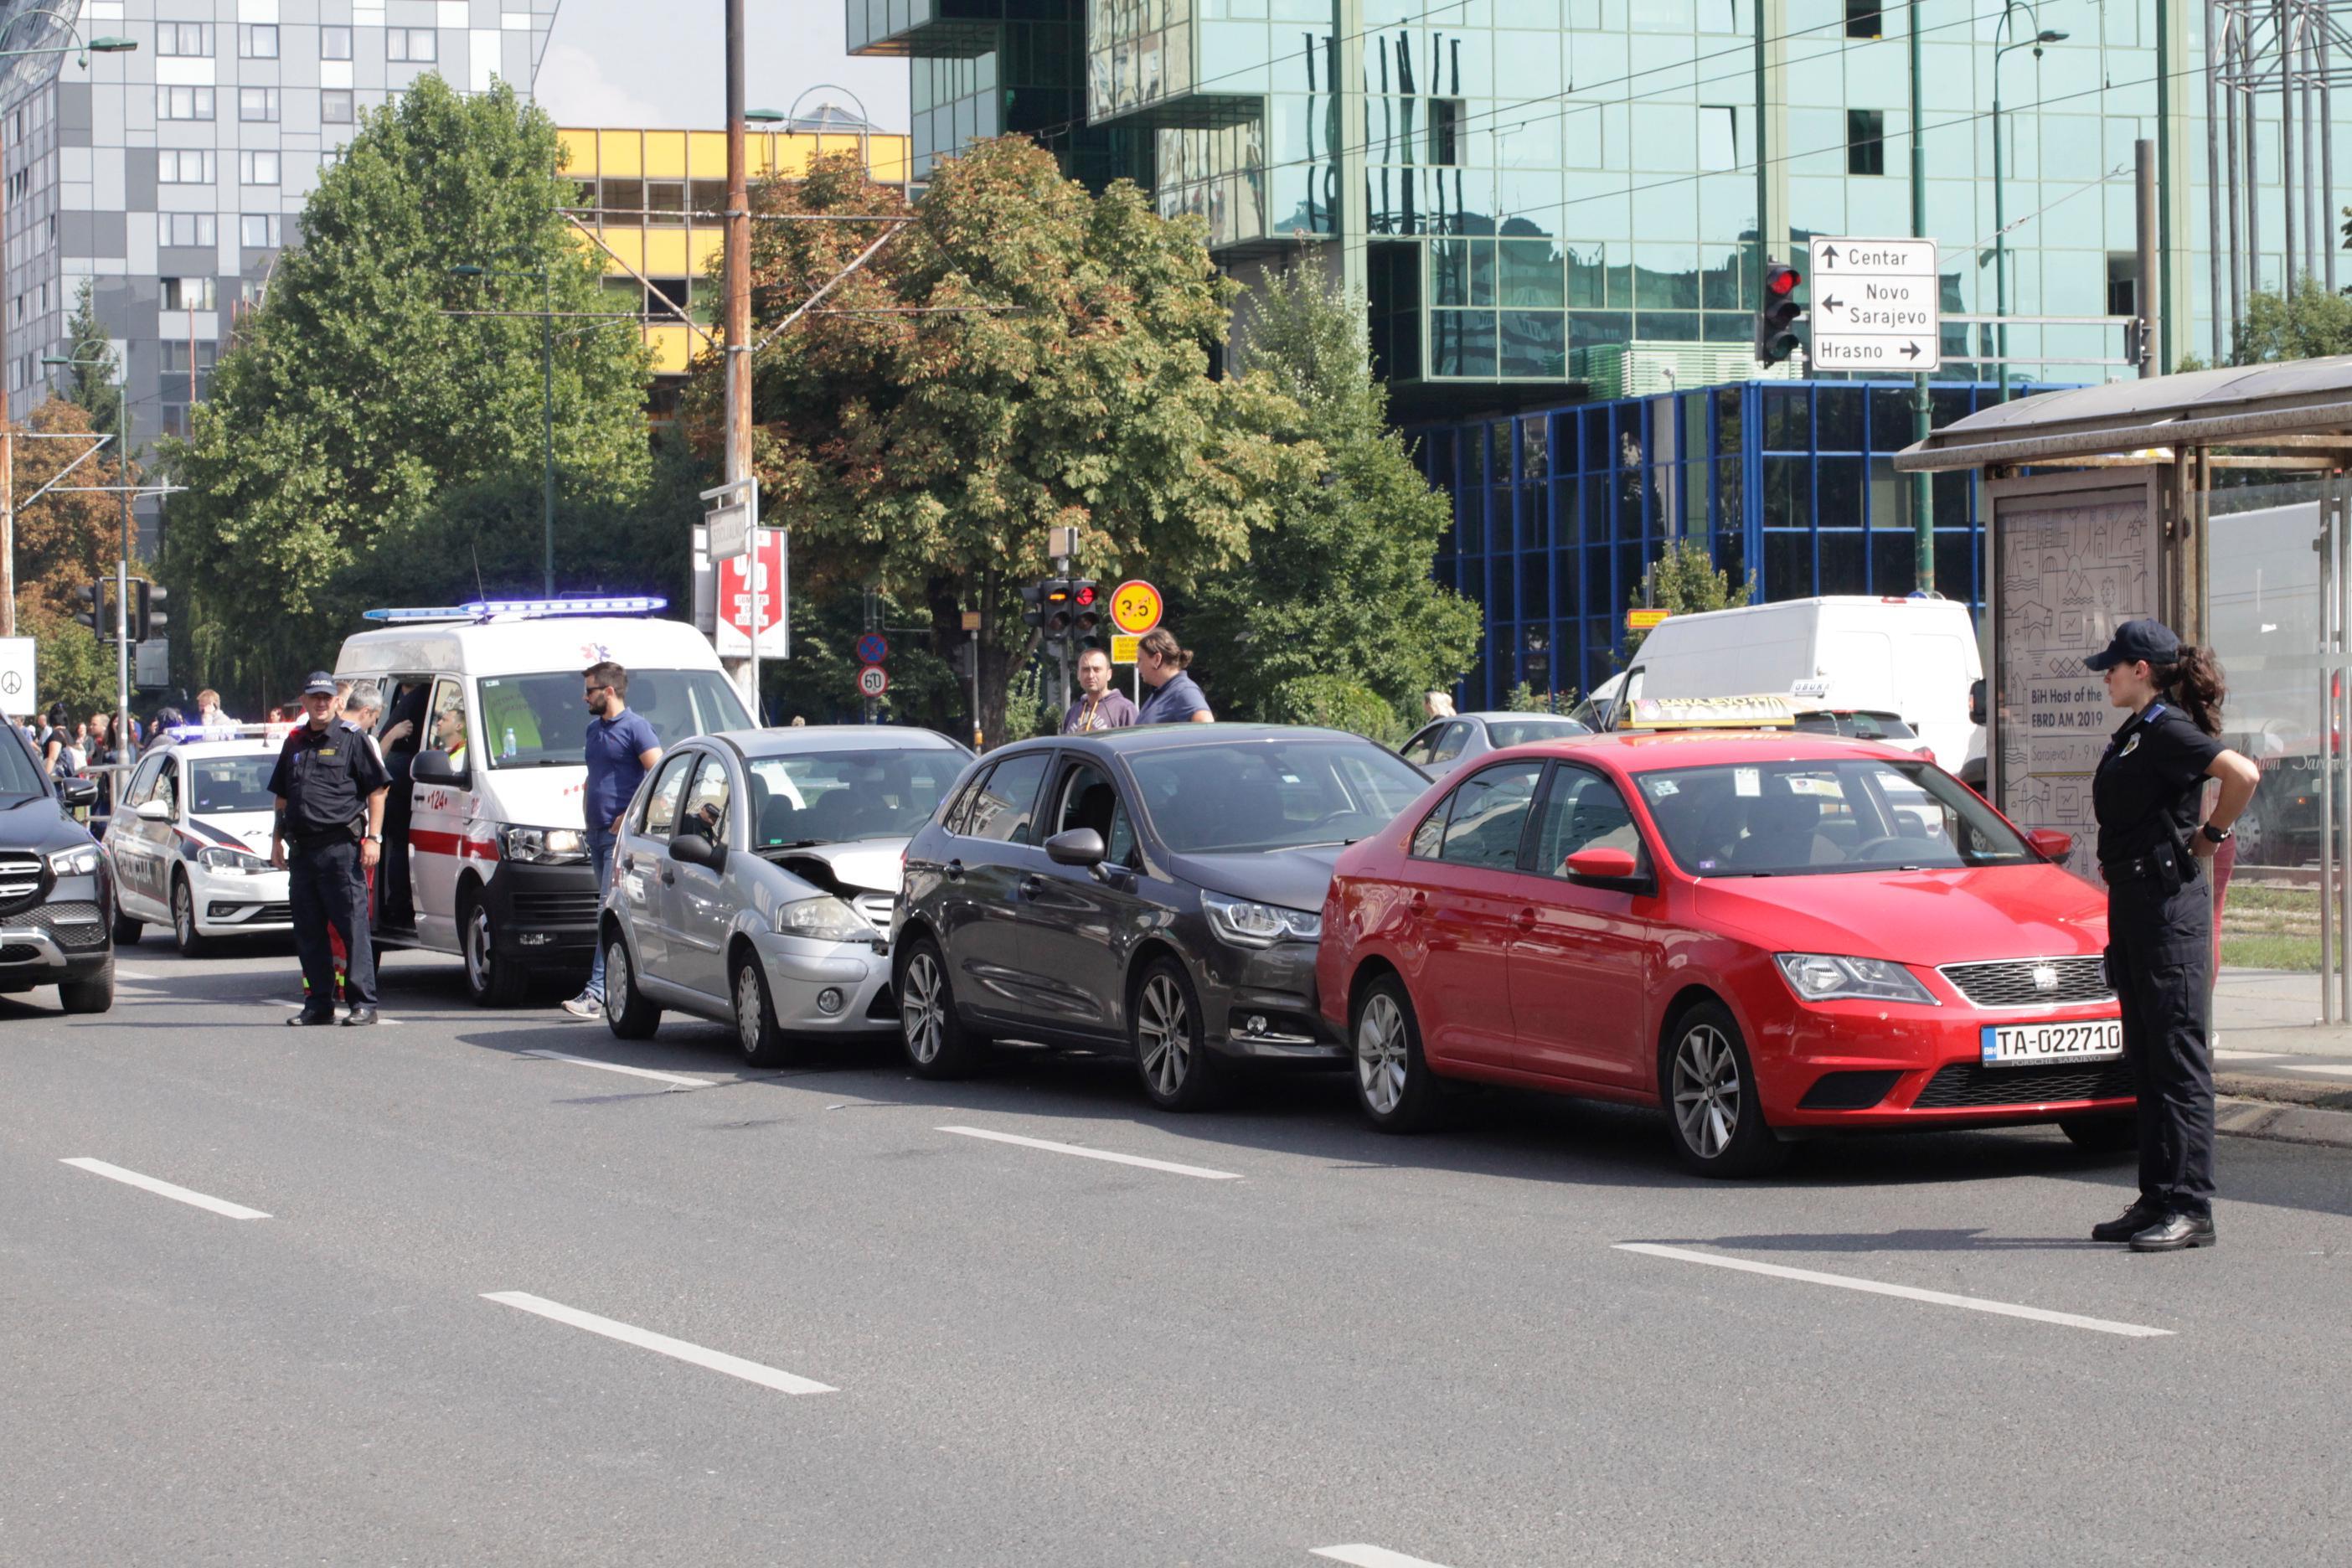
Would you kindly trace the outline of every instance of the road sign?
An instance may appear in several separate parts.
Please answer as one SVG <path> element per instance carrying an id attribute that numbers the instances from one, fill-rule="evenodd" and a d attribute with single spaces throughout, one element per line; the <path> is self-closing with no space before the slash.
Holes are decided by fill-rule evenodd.
<path id="1" fill-rule="evenodd" d="M 762 529 L 758 531 L 762 628 L 758 649 L 762 657 L 787 657 L 790 651 L 786 605 L 788 595 L 784 530 Z M 714 648 L 722 657 L 744 658 L 750 650 L 751 581 L 746 571 L 746 558 L 740 554 L 715 558 L 719 616 Z"/>
<path id="2" fill-rule="evenodd" d="M 861 668 L 857 679 L 858 690 L 866 698 L 878 698 L 887 690 L 889 684 L 887 673 L 880 665 L 868 663 Z"/>
<path id="3" fill-rule="evenodd" d="M 36 642 L 32 637 L 0 638 L 0 712 L 20 719 L 30 713 L 37 693 Z"/>
<path id="4" fill-rule="evenodd" d="M 1114 665 L 1130 665 L 1137 662 L 1140 638 L 1140 635 L 1115 634 L 1110 640 L 1110 656 Z"/>
<path id="5" fill-rule="evenodd" d="M 1811 364 L 1817 370 L 1892 370 L 1906 373 L 1936 371 L 1940 365 L 1940 276 L 1936 241 L 1913 238 L 1815 238 L 1811 243 Z"/>
<path id="6" fill-rule="evenodd" d="M 1141 580 L 1129 580 L 1120 584 L 1112 595 L 1109 616 L 1114 626 L 1120 632 L 1139 636 L 1157 627 L 1164 612 L 1160 594 L 1152 584 Z"/>
<path id="7" fill-rule="evenodd" d="M 1653 629 L 1669 616 L 1671 612 L 1654 607 L 1628 610 L 1625 623 L 1627 631 Z"/>
<path id="8" fill-rule="evenodd" d="M 751 510 L 746 504 L 739 503 L 713 508 L 706 514 L 709 530 L 708 550 L 713 558 L 739 557 L 746 552 L 751 523 Z"/>
<path id="9" fill-rule="evenodd" d="M 169 685 L 169 640 L 163 637 L 140 641 L 134 646 L 135 665 L 134 684 L 142 689 L 159 689 Z"/>
<path id="10" fill-rule="evenodd" d="M 856 646 L 856 658 L 864 665 L 879 665 L 887 658 L 888 646 L 886 637 L 880 632 L 869 631 L 860 637 Z"/>

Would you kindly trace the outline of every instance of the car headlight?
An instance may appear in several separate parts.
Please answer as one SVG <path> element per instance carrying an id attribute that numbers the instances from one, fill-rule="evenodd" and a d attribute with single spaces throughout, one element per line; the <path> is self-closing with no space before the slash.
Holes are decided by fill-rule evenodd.
<path id="1" fill-rule="evenodd" d="M 97 871 L 100 861 L 100 852 L 96 843 L 73 847 L 52 854 L 48 858 L 49 866 L 56 876 L 90 875 Z"/>
<path id="2" fill-rule="evenodd" d="M 207 847 L 199 851 L 198 859 L 201 866 L 209 870 L 232 875 L 258 875 L 274 869 L 267 859 L 247 852 L 226 847 Z"/>
<path id="3" fill-rule="evenodd" d="M 1937 1005 L 1937 999 L 1901 964 L 1872 958 L 1806 953 L 1776 953 L 1777 963 L 1793 990 L 1804 1000 L 1851 999 L 1886 1001 Z"/>
<path id="4" fill-rule="evenodd" d="M 1201 903 L 1213 931 L 1223 940 L 1235 946 L 1264 947 L 1281 940 L 1318 941 L 1321 935 L 1320 914 L 1203 891 Z"/>
<path id="5" fill-rule="evenodd" d="M 773 922 L 776 933 L 815 941 L 840 942 L 874 939 L 877 934 L 872 923 L 845 901 L 831 896 L 819 896 L 781 904 L 775 910 Z"/>
<path id="6" fill-rule="evenodd" d="M 583 863 L 589 858 L 584 834 L 580 829 L 507 826 L 499 830 L 502 855 L 507 860 L 542 864 Z"/>

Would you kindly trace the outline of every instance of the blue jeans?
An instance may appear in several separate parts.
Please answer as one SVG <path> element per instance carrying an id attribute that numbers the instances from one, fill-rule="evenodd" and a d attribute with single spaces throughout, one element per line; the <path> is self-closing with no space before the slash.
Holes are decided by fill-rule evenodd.
<path id="1" fill-rule="evenodd" d="M 594 871 L 600 901 L 609 883 L 615 837 L 608 828 L 589 827 L 585 835 Z M 604 981 L 604 950 L 600 935 L 597 940 L 589 977 L 584 994 L 599 1000 L 603 998 Z"/>

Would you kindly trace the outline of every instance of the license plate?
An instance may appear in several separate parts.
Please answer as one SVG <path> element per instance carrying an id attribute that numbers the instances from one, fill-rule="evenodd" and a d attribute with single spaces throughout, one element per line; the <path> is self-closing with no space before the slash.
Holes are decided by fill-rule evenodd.
<path id="1" fill-rule="evenodd" d="M 2025 1065 L 2066 1061 L 2095 1061 L 2119 1058 L 2123 1053 L 2120 1018 L 2062 1024 L 2053 1023 L 2021 1026 L 1987 1026 L 1981 1029 L 1981 1062 L 1988 1067 Z"/>

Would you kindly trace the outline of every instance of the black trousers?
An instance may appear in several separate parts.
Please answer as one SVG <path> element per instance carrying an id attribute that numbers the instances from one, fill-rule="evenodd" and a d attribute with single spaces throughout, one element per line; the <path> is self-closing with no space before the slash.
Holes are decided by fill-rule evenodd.
<path id="1" fill-rule="evenodd" d="M 348 956 L 344 994 L 352 1005 L 373 1006 L 377 1001 L 361 845 L 345 838 L 312 847 L 292 847 L 289 855 L 291 912 L 298 952 L 308 987 L 308 1006 L 322 1011 L 331 1008 L 335 980 L 333 959 L 328 933 L 330 924 L 342 936 Z"/>
<path id="2" fill-rule="evenodd" d="M 2178 1213 L 2210 1215 L 2214 1186 L 2214 1099 L 2209 1035 L 2212 955 L 2212 889 L 2210 868 L 2200 864 L 2199 877 L 2168 897 L 2152 882 L 2115 882 L 2109 887 L 2109 931 L 2118 971 L 2123 1040 L 2137 1078 L 2139 1178 L 2142 1199 Z"/>

